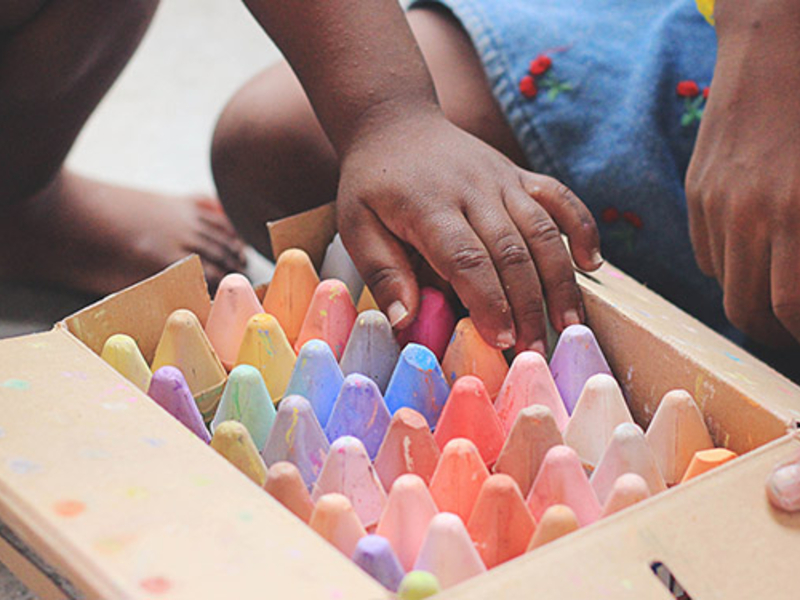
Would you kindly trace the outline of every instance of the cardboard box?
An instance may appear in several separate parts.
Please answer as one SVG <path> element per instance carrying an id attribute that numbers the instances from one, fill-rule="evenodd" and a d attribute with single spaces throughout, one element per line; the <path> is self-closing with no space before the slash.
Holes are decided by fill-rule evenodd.
<path id="1" fill-rule="evenodd" d="M 294 598 L 376 600 L 391 595 L 105 364 L 96 354 L 109 334 L 123 332 L 136 338 L 149 361 L 168 313 L 178 308 L 191 308 L 204 322 L 210 303 L 197 257 L 176 264 L 161 274 L 78 312 L 47 333 L 0 341 L 0 559 L 43 598 Z M 800 388 L 609 265 L 590 276 L 579 275 L 589 319 L 640 423 L 646 425 L 664 391 L 681 386 L 695 393 L 716 443 L 747 455 L 701 477 L 440 594 L 443 600 L 496 598 L 577 599 L 669 599 L 674 597 L 653 573 L 652 564 L 664 563 L 694 600 L 796 597 L 794 569 L 800 546 L 800 516 L 777 513 L 767 504 L 763 482 L 774 465 L 800 455 L 800 438 L 793 433 L 800 418 Z M 318 261 L 334 230 L 333 209 L 327 207 L 271 225 L 275 249 L 303 245 Z"/>

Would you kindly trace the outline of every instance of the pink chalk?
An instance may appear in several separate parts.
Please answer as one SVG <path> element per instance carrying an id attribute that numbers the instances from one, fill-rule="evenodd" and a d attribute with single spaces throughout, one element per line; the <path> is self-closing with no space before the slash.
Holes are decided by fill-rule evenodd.
<path id="1" fill-rule="evenodd" d="M 420 307 L 415 321 L 408 327 L 398 333 L 398 340 L 402 347 L 411 342 L 425 346 L 432 350 L 436 357 L 441 362 L 455 327 L 456 320 L 454 311 L 441 291 L 430 287 L 424 287 L 420 293 Z"/>

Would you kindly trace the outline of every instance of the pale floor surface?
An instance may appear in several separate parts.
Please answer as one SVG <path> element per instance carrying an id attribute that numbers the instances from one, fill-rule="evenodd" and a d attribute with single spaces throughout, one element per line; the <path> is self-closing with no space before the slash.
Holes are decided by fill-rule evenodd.
<path id="1" fill-rule="evenodd" d="M 276 60 L 280 55 L 239 0 L 162 0 L 158 13 L 138 52 L 90 121 L 75 146 L 68 160 L 71 167 L 83 173 L 114 182 L 176 193 L 213 192 L 213 185 L 209 164 L 209 146 L 216 118 L 234 91 L 256 72 Z M 90 299 L 79 294 L 0 284 L 0 337 L 49 329 L 54 322 L 87 304 Z M 25 600 L 32 597 L 0 564 L 0 599 Z"/>

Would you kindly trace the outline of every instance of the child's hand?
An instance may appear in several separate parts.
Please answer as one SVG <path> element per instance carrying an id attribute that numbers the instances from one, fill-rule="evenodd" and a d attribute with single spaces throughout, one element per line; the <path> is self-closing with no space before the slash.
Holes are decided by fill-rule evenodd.
<path id="1" fill-rule="evenodd" d="M 719 43 L 718 62 L 686 183 L 691 235 L 698 264 L 705 274 L 716 277 L 723 289 L 725 310 L 730 322 L 755 339 L 771 345 L 784 345 L 800 338 L 800 111 L 797 93 L 800 88 L 800 70 L 796 67 L 800 54 L 800 30 L 797 26 L 797 9 L 792 15 L 779 13 L 779 5 L 787 5 L 787 1 L 777 0 L 758 12 L 749 5 L 718 1 L 716 15 Z"/>
<path id="2" fill-rule="evenodd" d="M 393 118 L 360 134 L 342 157 L 338 202 L 339 227 L 344 240 L 366 282 L 394 325 L 405 326 L 411 321 L 418 307 L 418 288 L 403 242 L 413 245 L 443 278 L 452 284 L 484 338 L 498 348 L 516 347 L 544 351 L 546 337 L 542 290 L 556 329 L 582 321 L 583 309 L 570 258 L 560 236 L 559 228 L 568 236 L 575 261 L 581 269 L 592 270 L 600 266 L 599 235 L 591 214 L 573 193 L 554 179 L 520 169 L 497 151 L 446 121 L 438 111 L 415 111 L 407 117 Z"/>

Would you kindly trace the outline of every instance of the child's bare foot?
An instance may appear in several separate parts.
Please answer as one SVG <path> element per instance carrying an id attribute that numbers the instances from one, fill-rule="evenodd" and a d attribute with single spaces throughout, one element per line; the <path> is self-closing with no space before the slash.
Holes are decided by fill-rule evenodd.
<path id="1" fill-rule="evenodd" d="M 0 215 L 0 278 L 34 282 L 45 282 L 105 295 L 140 280 L 192 252 L 200 254 L 209 283 L 213 288 L 226 272 L 243 270 L 246 265 L 242 243 L 216 200 L 198 196 L 172 197 L 102 183 L 63 170 L 53 183 L 28 201 L 6 209 Z"/>

